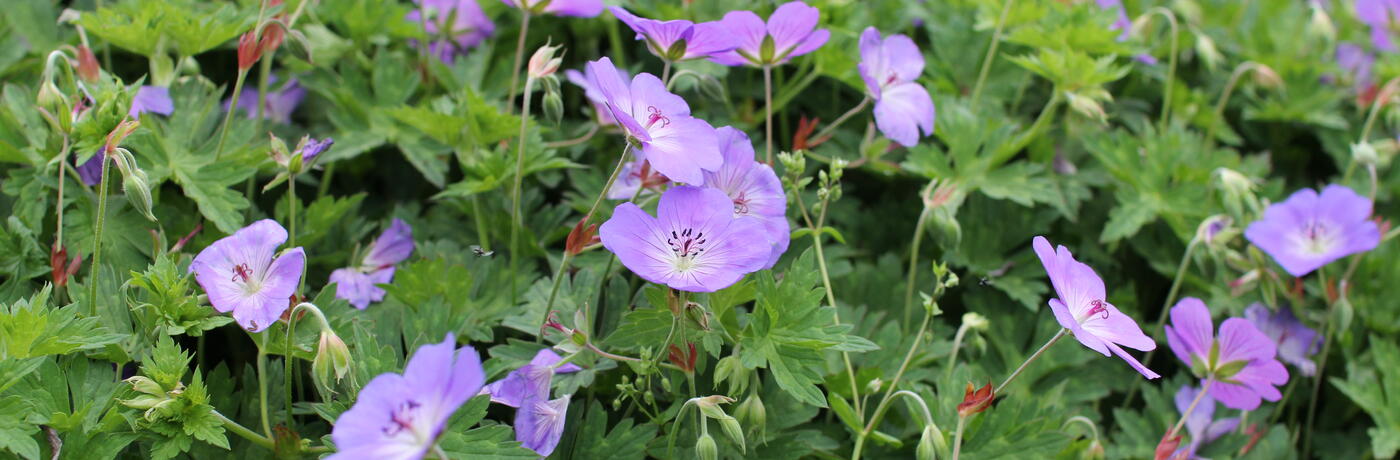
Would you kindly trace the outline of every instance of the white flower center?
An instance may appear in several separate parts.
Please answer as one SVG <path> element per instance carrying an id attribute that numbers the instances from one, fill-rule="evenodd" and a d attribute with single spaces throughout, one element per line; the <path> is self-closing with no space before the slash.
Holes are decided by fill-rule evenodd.
<path id="1" fill-rule="evenodd" d="M 704 246 L 707 242 L 704 233 L 690 228 L 686 228 L 679 231 L 671 231 L 667 243 L 675 256 L 672 264 L 677 271 L 684 272 L 690 270 L 695 264 L 695 259 L 706 250 Z"/>

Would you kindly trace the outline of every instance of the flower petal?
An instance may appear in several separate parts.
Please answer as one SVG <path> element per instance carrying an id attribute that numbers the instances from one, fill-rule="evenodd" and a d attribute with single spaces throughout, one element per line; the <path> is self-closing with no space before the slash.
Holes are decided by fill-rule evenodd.
<path id="1" fill-rule="evenodd" d="M 767 33 L 773 38 L 776 56 L 783 56 L 789 54 L 806 40 L 813 32 L 820 18 L 820 11 L 800 1 L 793 1 L 781 5 L 769 16 L 766 26 Z"/>
<path id="2" fill-rule="evenodd" d="M 733 51 L 726 52 L 710 57 L 713 62 L 731 66 L 756 65 L 749 57 L 756 59 L 760 54 L 763 40 L 767 35 L 766 24 L 758 15 L 751 11 L 730 11 L 719 21 L 728 31 L 735 41 Z"/>
<path id="3" fill-rule="evenodd" d="M 911 147 L 918 144 L 921 129 L 925 135 L 932 134 L 935 112 L 933 102 L 926 89 L 916 83 L 909 82 L 883 88 L 881 98 L 875 103 L 874 114 L 877 126 L 885 136 L 906 147 Z"/>
<path id="4" fill-rule="evenodd" d="M 706 121 L 686 116 L 671 116 L 668 123 L 656 123 L 650 130 L 651 140 L 645 143 L 642 152 L 656 171 L 675 181 L 690 184 L 702 184 L 704 180 L 703 170 L 717 171 L 723 164 L 723 158 L 719 151 L 714 129 Z"/>
<path id="5" fill-rule="evenodd" d="M 1194 356 L 1203 361 L 1207 359 L 1207 354 L 1214 341 L 1214 329 L 1209 310 L 1203 302 L 1193 297 L 1186 297 L 1177 303 L 1170 311 L 1172 325 L 1167 327 L 1168 345 L 1180 360 L 1190 366 Z"/>

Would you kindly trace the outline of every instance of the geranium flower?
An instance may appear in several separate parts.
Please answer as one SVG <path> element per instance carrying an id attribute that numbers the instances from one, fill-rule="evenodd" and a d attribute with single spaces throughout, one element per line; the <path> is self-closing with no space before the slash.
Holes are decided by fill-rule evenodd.
<path id="1" fill-rule="evenodd" d="M 551 400 L 536 398 L 531 398 L 525 401 L 517 411 L 514 426 L 517 441 L 527 448 L 533 450 L 542 457 L 548 457 L 556 448 L 562 436 L 571 395 L 567 395 Z"/>
<path id="2" fill-rule="evenodd" d="M 290 123 L 290 116 L 304 98 L 307 90 L 299 85 L 298 81 L 294 77 L 281 89 L 269 92 L 265 97 L 264 118 L 279 123 L 285 124 Z M 245 113 L 246 117 L 251 119 L 256 117 L 258 101 L 258 92 L 256 88 L 245 88 L 238 94 L 239 101 L 237 109 Z M 222 105 L 226 111 L 231 107 L 231 100 L 225 100 Z M 277 82 L 277 77 L 273 76 L 269 78 L 269 84 Z"/>
<path id="3" fill-rule="evenodd" d="M 1105 300 L 1105 287 L 1102 280 L 1091 267 L 1076 260 L 1067 248 L 1062 245 L 1053 250 L 1047 239 L 1038 235 L 1033 241 L 1033 247 L 1048 274 L 1057 296 L 1049 301 L 1049 305 L 1059 324 L 1068 329 L 1081 344 L 1106 356 L 1115 354 L 1148 379 L 1155 379 L 1161 376 L 1146 367 L 1124 350 L 1121 346 L 1147 351 L 1155 349 L 1156 343 L 1143 333 L 1135 321 Z"/>
<path id="4" fill-rule="evenodd" d="M 414 0 L 420 6 L 406 15 L 408 21 L 424 23 L 424 28 L 430 38 L 437 37 L 448 37 L 429 43 L 429 52 L 445 63 L 451 64 L 457 55 L 464 53 L 467 49 L 477 46 L 494 32 L 494 25 L 475 0 Z M 425 9 L 429 17 L 427 22 L 422 21 Z M 450 17 L 452 24 L 446 24 Z"/>
<path id="5" fill-rule="evenodd" d="M 1355 0 L 1356 18 L 1370 27 L 1370 33 L 1373 45 L 1380 51 L 1393 52 L 1397 50 L 1395 43 L 1390 39 L 1389 32 L 1391 26 L 1400 20 L 1400 4 L 1390 0 Z"/>
<path id="6" fill-rule="evenodd" d="M 645 40 L 651 53 L 665 60 L 673 62 L 703 58 L 716 54 L 733 50 L 738 45 L 726 26 L 718 21 L 696 23 L 686 20 L 677 20 L 663 21 L 644 18 L 632 14 L 622 7 L 613 6 L 609 8 L 612 13 L 635 32 L 637 40 Z"/>
<path id="7" fill-rule="evenodd" d="M 1379 226 L 1371 220 L 1372 202 L 1344 186 L 1330 184 L 1319 194 L 1314 190 L 1305 188 L 1294 193 L 1284 202 L 1271 205 L 1266 209 L 1262 219 L 1252 223 L 1246 228 L 1245 235 L 1249 241 L 1271 256 L 1288 272 L 1296 277 L 1301 277 L 1331 262 L 1351 254 L 1368 251 L 1376 247 L 1380 240 Z"/>
<path id="8" fill-rule="evenodd" d="M 1336 45 L 1335 58 L 1337 65 L 1341 68 L 1343 76 L 1342 80 L 1351 83 L 1358 93 L 1374 84 L 1374 68 L 1376 57 L 1356 44 L 1343 42 Z"/>
<path id="9" fill-rule="evenodd" d="M 358 266 L 347 267 L 335 270 L 330 276 L 329 281 L 337 284 L 336 296 L 347 301 L 356 308 L 363 310 L 371 303 L 382 301 L 386 292 L 377 285 L 391 282 L 396 269 L 395 265 L 408 258 L 415 247 L 410 226 L 396 217 L 391 224 L 373 243 L 370 249 Z"/>
<path id="10" fill-rule="evenodd" d="M 100 183 L 102 177 L 103 159 L 105 152 L 105 146 L 98 147 L 98 151 L 82 164 L 77 166 L 76 170 L 81 181 L 88 186 L 94 186 Z"/>
<path id="11" fill-rule="evenodd" d="M 1286 369 L 1276 358 L 1276 345 L 1249 321 L 1242 318 L 1227 318 L 1221 325 L 1218 337 L 1214 334 L 1210 311 L 1199 298 L 1186 297 L 1170 310 L 1172 324 L 1166 327 L 1168 343 L 1174 354 L 1191 368 L 1192 372 L 1205 381 L 1210 381 L 1208 394 L 1228 407 L 1243 410 L 1255 410 L 1262 400 L 1277 401 L 1282 397 L 1276 386 L 1286 383 L 1289 377 Z"/>
<path id="12" fill-rule="evenodd" d="M 596 78 L 593 73 L 594 69 L 590 66 L 585 66 L 583 72 L 571 69 L 563 71 L 566 77 L 571 83 L 584 89 L 586 98 L 594 107 L 599 126 L 617 125 L 616 121 L 607 107 L 607 99 L 599 88 L 595 84 Z M 632 81 L 632 76 L 622 69 L 615 69 L 622 81 Z"/>
<path id="13" fill-rule="evenodd" d="M 299 247 L 286 250 L 278 257 L 275 249 L 286 241 L 288 233 L 281 225 L 269 218 L 255 222 L 210 245 L 195 257 L 189 269 L 206 292 L 211 305 L 219 312 L 231 313 L 240 326 L 252 332 L 260 332 L 275 322 L 289 307 L 289 300 L 299 284 L 305 262 L 304 250 Z"/>
<path id="14" fill-rule="evenodd" d="M 553 375 L 582 371 L 580 367 L 571 363 L 554 366 L 563 359 L 549 348 L 539 350 L 529 363 L 509 373 L 503 378 L 489 384 L 481 390 L 481 394 L 489 394 L 493 402 L 519 408 L 527 398 L 539 396 L 542 392 L 547 397 Z"/>
<path id="15" fill-rule="evenodd" d="M 1183 458 L 1200 459 L 1195 455 L 1200 447 L 1217 439 L 1233 430 L 1238 426 L 1239 418 L 1226 418 L 1217 420 L 1213 418 L 1216 402 L 1210 395 L 1204 395 L 1187 417 L 1184 425 L 1190 438 L 1188 445 L 1179 449 L 1173 458 Z M 1179 412 L 1185 414 L 1188 409 L 1197 396 L 1200 390 L 1192 385 L 1184 385 L 1179 389 L 1174 398 L 1175 405 Z"/>
<path id="16" fill-rule="evenodd" d="M 910 38 L 904 35 L 894 35 L 883 39 L 877 29 L 868 26 L 862 34 L 860 40 L 860 51 L 862 60 L 858 67 L 868 92 L 875 101 L 874 114 L 877 126 L 885 136 L 906 147 L 915 146 L 919 141 L 921 130 L 923 135 L 932 135 L 934 130 L 935 108 L 926 88 L 914 81 L 922 74 L 925 63 L 922 53 Z"/>
<path id="17" fill-rule="evenodd" d="M 1256 303 L 1249 306 L 1245 311 L 1245 317 L 1261 332 L 1276 344 L 1279 359 L 1298 368 L 1304 377 L 1316 374 L 1316 364 L 1309 358 L 1318 352 L 1322 344 L 1322 337 L 1315 331 L 1305 326 L 1293 314 L 1289 308 L 1281 308 L 1275 313 L 1262 304 Z"/>
<path id="18" fill-rule="evenodd" d="M 705 172 L 705 186 L 721 190 L 730 198 L 733 204 L 733 213 L 736 218 L 754 218 L 762 222 L 772 244 L 772 252 L 762 269 L 771 268 L 786 250 L 790 242 L 790 227 L 786 217 L 787 199 L 780 180 L 770 166 L 755 160 L 755 152 L 748 136 L 740 130 L 726 126 L 717 129 L 724 164 L 717 172 Z"/>
<path id="19" fill-rule="evenodd" d="M 536 451 L 540 455 L 546 457 L 555 449 L 562 435 L 569 396 L 550 400 L 550 385 L 554 374 L 576 372 L 583 369 L 571 363 L 557 364 L 563 359 L 550 349 L 541 349 L 529 363 L 509 373 L 506 377 L 486 386 L 481 393 L 490 395 L 492 402 L 518 408 L 515 423 L 516 439 L 526 447 Z"/>
<path id="20" fill-rule="evenodd" d="M 600 14 L 604 7 L 602 0 L 501 0 L 508 6 L 528 11 L 533 14 L 551 14 L 559 16 L 588 17 L 594 17 Z"/>
<path id="21" fill-rule="evenodd" d="M 793 1 L 779 6 L 770 16 L 766 22 L 752 11 L 730 11 L 720 21 L 738 41 L 735 50 L 714 55 L 710 60 L 724 65 L 735 66 L 747 65 L 759 67 L 786 63 L 792 58 L 815 51 L 825 44 L 831 33 L 825 29 L 816 29 L 821 11 L 800 1 Z"/>
<path id="22" fill-rule="evenodd" d="M 128 113 L 130 117 L 137 118 L 144 113 L 155 113 L 167 116 L 174 112 L 173 102 L 170 97 L 168 88 L 156 86 L 148 86 L 141 86 L 133 98 Z"/>
<path id="23" fill-rule="evenodd" d="M 1128 39 L 1131 32 L 1132 24 L 1126 13 L 1121 0 L 1096 0 L 1096 3 L 1099 8 L 1105 10 L 1115 10 L 1116 14 L 1116 19 L 1110 30 L 1118 30 L 1121 32 L 1118 38 L 1119 41 L 1124 41 Z"/>
<path id="24" fill-rule="evenodd" d="M 611 218 L 600 227 L 599 232 L 603 245 L 617 256 L 627 268 L 645 280 L 688 292 L 713 292 L 732 285 L 746 274 L 762 269 L 772 253 L 772 243 L 759 219 L 734 219 L 732 200 L 720 190 L 679 185 L 663 193 L 658 204 L 658 217 L 654 218 L 631 202 L 618 204 Z"/>
<path id="25" fill-rule="evenodd" d="M 649 73 L 641 73 L 632 79 L 630 86 L 623 81 L 608 57 L 588 63 L 592 71 L 592 82 L 602 93 L 613 116 L 629 135 L 629 141 L 640 145 L 638 159 L 650 161 L 652 167 L 673 180 L 691 184 L 703 183 L 703 170 L 717 170 L 723 161 L 718 149 L 715 131 L 709 123 L 690 116 L 690 110 L 684 99 L 668 91 L 659 79 Z"/>
<path id="26" fill-rule="evenodd" d="M 470 345 L 458 349 L 453 334 L 448 333 L 442 343 L 424 345 L 418 348 L 402 374 L 386 373 L 375 377 L 360 392 L 354 405 L 336 420 L 331 435 L 339 451 L 328 458 L 333 459 L 377 459 L 414 460 L 423 458 L 441 434 L 450 418 L 460 406 L 478 392 L 484 383 L 485 376 L 478 353 Z"/>

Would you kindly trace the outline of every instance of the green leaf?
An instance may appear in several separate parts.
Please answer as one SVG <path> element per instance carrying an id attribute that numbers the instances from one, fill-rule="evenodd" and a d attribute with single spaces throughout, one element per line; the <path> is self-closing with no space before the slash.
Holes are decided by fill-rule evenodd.
<path id="1" fill-rule="evenodd" d="M 656 427 L 650 424 L 634 425 L 633 420 L 625 418 L 608 430 L 608 413 L 597 400 L 588 403 L 587 409 L 575 436 L 576 442 L 569 451 L 559 453 L 565 454 L 565 459 L 586 459 L 605 458 L 615 460 L 639 460 L 645 458 L 647 442 L 656 437 Z"/>
<path id="2" fill-rule="evenodd" d="M 0 450 L 7 450 L 20 457 L 32 460 L 38 459 L 40 455 L 39 447 L 33 436 L 40 428 L 36 425 L 28 423 L 24 420 L 30 412 L 30 406 L 19 396 L 0 397 Z"/>
<path id="3" fill-rule="evenodd" d="M 236 6 L 225 3 L 213 3 L 184 0 L 128 0 L 81 15 L 78 22 L 89 32 L 117 46 L 141 55 L 155 56 L 161 43 L 173 47 L 179 56 L 194 56 L 229 41 L 251 27 L 255 18 L 251 11 L 239 11 Z"/>
<path id="4" fill-rule="evenodd" d="M 124 336 L 112 333 L 94 317 L 83 317 L 78 313 L 76 304 L 56 309 L 49 306 L 50 288 L 47 286 L 27 300 L 18 301 L 8 305 L 0 305 L 0 358 L 23 358 L 68 353 L 76 351 L 97 349 L 122 340 Z"/>
<path id="5" fill-rule="evenodd" d="M 1400 451 L 1400 348 L 1393 341 L 1373 335 L 1369 340 L 1374 364 L 1364 364 L 1357 360 L 1347 363 L 1348 379 L 1331 378 L 1330 382 L 1370 416 L 1376 425 L 1366 431 L 1372 442 L 1372 454 L 1377 458 L 1392 458 Z"/>

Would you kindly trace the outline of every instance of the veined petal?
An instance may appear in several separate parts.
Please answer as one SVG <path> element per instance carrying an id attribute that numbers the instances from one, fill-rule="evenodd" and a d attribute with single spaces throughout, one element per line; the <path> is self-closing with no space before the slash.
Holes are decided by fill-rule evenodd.
<path id="1" fill-rule="evenodd" d="M 1222 324 L 1219 331 L 1218 341 L 1220 345 L 1219 356 L 1220 364 L 1237 361 L 1272 360 L 1276 354 L 1276 344 L 1266 336 L 1247 320 L 1242 318 L 1228 318 Z"/>
<path id="2" fill-rule="evenodd" d="M 820 14 L 819 10 L 800 1 L 793 1 L 781 5 L 769 16 L 766 26 L 767 33 L 773 38 L 775 46 L 775 55 L 780 56 L 788 54 L 802 44 L 813 32 L 819 20 Z"/>
<path id="3" fill-rule="evenodd" d="M 752 59 L 757 59 L 760 54 L 763 40 L 767 35 L 766 24 L 758 15 L 751 11 L 730 11 L 722 18 L 720 22 L 734 39 L 735 50 L 718 54 L 711 57 L 712 61 L 728 66 L 757 65 Z"/>
<path id="4" fill-rule="evenodd" d="M 674 252 L 666 245 L 666 239 L 656 220 L 633 203 L 623 202 L 616 207 L 611 218 L 601 225 L 598 232 L 601 241 L 606 249 L 616 255 L 623 265 L 643 279 L 658 284 L 666 284 L 667 276 L 673 266 Z"/>
<path id="5" fill-rule="evenodd" d="M 689 38 L 683 60 L 703 58 L 733 50 L 738 46 L 737 39 L 721 21 L 709 21 L 695 24 L 692 29 L 691 37 Z"/>
<path id="6" fill-rule="evenodd" d="M 364 265 L 369 268 L 378 268 L 397 264 L 408 258 L 414 250 L 415 244 L 412 238 L 412 228 L 401 219 L 395 218 L 390 225 L 374 242 L 364 260 Z"/>
<path id="7" fill-rule="evenodd" d="M 597 89 L 607 103 L 613 106 L 615 110 L 623 110 L 627 118 L 631 118 L 633 105 L 630 85 L 622 79 L 620 72 L 607 56 L 587 63 L 585 75 L 590 79 L 593 87 Z"/>
<path id="8" fill-rule="evenodd" d="M 1106 314 L 1091 315 L 1081 323 L 1084 329 L 1104 340 L 1142 351 L 1149 351 L 1156 348 L 1156 342 L 1144 334 L 1137 323 L 1130 317 L 1120 311 L 1113 305 L 1105 302 L 1103 306 Z"/>
<path id="9" fill-rule="evenodd" d="M 1134 369 L 1148 379 L 1155 379 L 1160 377 L 1160 375 L 1149 369 L 1144 365 L 1116 344 L 1111 342 L 1105 342 L 1105 346 L 1111 350 L 1113 354 L 1118 356 L 1129 364 Z"/>
<path id="10" fill-rule="evenodd" d="M 723 165 L 723 159 L 719 151 L 714 129 L 706 121 L 686 116 L 672 116 L 667 123 L 657 123 L 650 128 L 651 141 L 645 143 L 642 150 L 648 160 L 656 171 L 675 181 L 691 184 L 702 184 L 704 180 L 703 170 L 717 170 Z"/>
<path id="11" fill-rule="evenodd" d="M 570 396 L 566 396 L 553 400 L 533 399 L 527 402 L 517 412 L 515 423 L 516 439 L 525 447 L 533 450 L 542 457 L 548 457 L 556 448 L 561 438 L 565 423 Z"/>
<path id="12" fill-rule="evenodd" d="M 684 99 L 670 92 L 659 78 L 648 73 L 639 73 L 633 79 L 630 86 L 630 92 L 632 99 L 631 113 L 640 122 L 644 122 L 654 115 L 667 117 L 690 116 L 690 109 Z"/>
<path id="13" fill-rule="evenodd" d="M 551 0 L 545 7 L 543 11 L 547 13 L 561 16 L 584 17 L 594 17 L 600 15 L 604 7 L 602 0 Z"/>
<path id="14" fill-rule="evenodd" d="M 877 126 L 885 136 L 906 147 L 911 147 L 918 144 L 921 129 L 925 135 L 932 134 L 935 113 L 934 105 L 927 91 L 916 83 L 908 82 L 883 88 L 880 99 L 875 102 L 874 113 Z"/>
<path id="15" fill-rule="evenodd" d="M 1049 305 L 1058 323 L 1063 327 L 1067 328 L 1077 341 L 1086 347 L 1107 356 L 1111 353 L 1106 342 L 1091 333 L 1085 331 L 1075 319 L 1066 306 L 1058 299 L 1049 299 Z"/>
<path id="16" fill-rule="evenodd" d="M 1214 329 L 1209 310 L 1203 302 L 1193 297 L 1187 297 L 1178 302 L 1170 311 L 1172 325 L 1167 327 L 1167 334 L 1169 346 L 1177 357 L 1189 366 L 1194 356 L 1204 362 L 1214 341 Z"/>
<path id="17" fill-rule="evenodd" d="M 818 29 L 810 34 L 801 42 L 783 57 L 780 61 L 784 63 L 793 58 L 813 52 L 822 47 L 830 39 L 830 31 L 826 29 Z"/>

